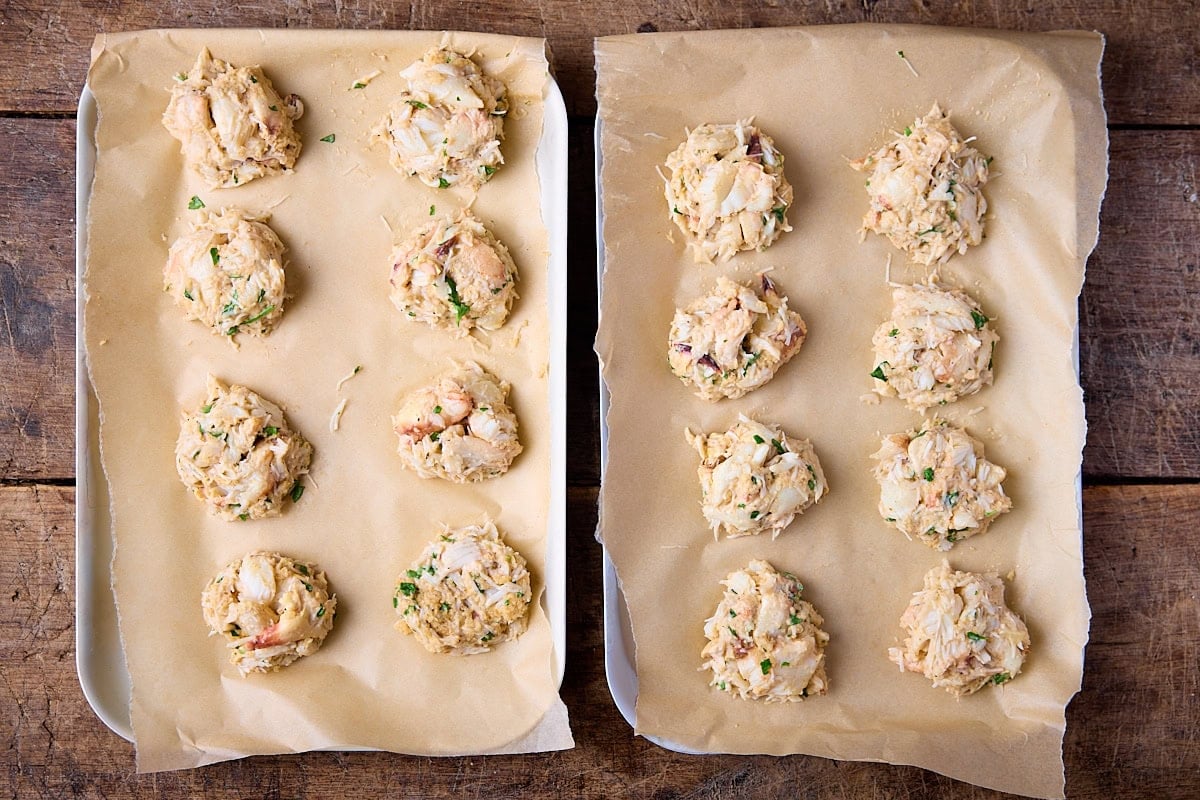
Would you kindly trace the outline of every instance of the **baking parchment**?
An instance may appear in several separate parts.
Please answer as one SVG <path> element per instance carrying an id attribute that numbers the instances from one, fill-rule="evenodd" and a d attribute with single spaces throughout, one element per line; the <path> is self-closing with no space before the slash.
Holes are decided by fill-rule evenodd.
<path id="1" fill-rule="evenodd" d="M 1096 33 L 1023 34 L 910 26 L 853 26 L 621 36 L 596 40 L 605 272 L 597 348 L 611 397 L 600 532 L 624 590 L 636 646 L 638 733 L 704 752 L 806 754 L 917 765 L 980 785 L 1034 796 L 1063 797 L 1063 711 L 1080 686 L 1090 613 L 1085 595 L 1078 486 L 1086 423 L 1073 355 L 1085 260 L 1097 238 L 1099 204 L 1106 178 L 1106 132 L 1098 70 L 1104 40 Z M 935 101 L 951 111 L 953 123 L 993 158 L 985 241 L 940 270 L 943 281 L 974 293 L 999 332 L 994 386 L 939 411 L 984 440 L 987 457 L 1007 467 L 1014 511 L 948 554 L 955 568 L 1009 572 L 1008 601 L 1029 623 L 1033 647 L 1023 673 L 1009 684 L 959 700 L 889 662 L 886 649 L 900 642 L 899 617 L 924 576 L 943 556 L 887 527 L 876 510 L 879 490 L 870 472 L 881 435 L 915 427 L 921 418 L 893 397 L 871 402 L 872 334 L 892 307 L 885 265 L 896 282 L 926 277 L 879 235 L 859 242 L 859 225 L 868 203 L 863 175 L 847 166 L 926 113 Z M 752 117 L 782 150 L 796 199 L 787 216 L 795 229 L 764 252 L 742 254 L 723 266 L 694 265 L 670 219 L 657 169 L 693 126 Z M 700 667 L 704 622 L 721 599 L 720 579 L 757 556 L 798 575 L 827 624 L 830 694 L 799 703 L 771 705 L 740 700 L 710 687 Z M 741 399 L 710 404 L 695 397 L 666 367 L 666 342 L 672 314 L 724 275 L 745 279 L 765 268 L 809 324 L 809 340 L 769 385 Z M 812 438 L 832 492 L 772 542 L 767 535 L 715 542 L 700 512 L 697 461 L 682 432 L 725 430 L 741 412 L 779 423 L 792 435 Z"/>
<path id="2" fill-rule="evenodd" d="M 140 771 L 182 768 L 250 754 L 363 747 L 432 755 L 553 750 L 572 746 L 565 708 L 558 697 L 551 632 L 542 603 L 549 497 L 547 241 L 535 164 L 548 72 L 543 40 L 480 34 L 447 34 L 448 45 L 478 54 L 485 70 L 506 81 L 514 102 L 505 127 L 505 166 L 479 191 L 473 210 L 508 245 L 519 268 L 519 299 L 506 326 L 495 334 L 461 340 L 404 319 L 387 298 L 392 242 L 412 229 L 471 200 L 458 190 L 434 190 L 394 171 L 382 150 L 368 145 L 368 134 L 404 84 L 397 73 L 444 37 L 440 32 L 176 30 L 98 36 L 88 80 L 99 107 L 96 175 L 91 197 L 85 321 L 90 373 L 100 405 L 103 464 L 113 500 L 114 582 L 123 645 L 132 683 L 131 713 Z M 392 587 L 444 522 L 457 527 L 487 516 L 494 518 L 507 540 L 528 558 L 539 596 L 527 634 L 482 656 L 435 656 L 393 629 Z M 232 524 L 212 517 L 178 482 L 173 453 L 181 409 L 202 403 L 207 374 L 247 385 L 283 406 L 290 422 L 315 445 L 315 457 L 303 497 L 275 519 Z M 188 71 L 202 46 L 236 65 L 261 64 L 281 94 L 298 93 L 307 108 L 298 125 L 304 143 L 295 172 L 225 190 L 209 190 L 184 167 L 177 142 L 160 125 L 174 74 Z M 232 204 L 272 214 L 270 222 L 288 248 L 288 305 L 279 326 L 266 340 L 242 337 L 240 351 L 182 315 L 162 289 L 162 269 L 170 242 L 187 230 L 193 194 L 212 209 Z M 222 565 L 254 549 L 276 550 L 321 565 L 339 599 L 337 623 L 320 652 L 274 674 L 239 678 L 220 637 L 209 638 L 199 607 L 200 591 Z M 524 449 L 509 474 L 469 487 L 422 479 L 401 467 L 389 421 L 403 394 L 468 357 L 510 381 Z M 342 398 L 348 399 L 338 432 L 330 431 L 330 416 Z M 338 391 L 337 382 L 357 366 L 363 370 Z M 363 90 L 351 86 L 379 70 Z"/>

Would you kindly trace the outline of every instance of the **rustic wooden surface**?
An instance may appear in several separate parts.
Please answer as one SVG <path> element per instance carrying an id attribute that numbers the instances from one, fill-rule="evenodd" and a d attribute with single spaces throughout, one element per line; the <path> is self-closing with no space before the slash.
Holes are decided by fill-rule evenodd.
<path id="1" fill-rule="evenodd" d="M 260 0 L 236 5 L 205 0 L 60 4 L 10 0 L 0 7 L 0 330 L 0 522 L 9 535 L 0 553 L 0 579 L 9 610 L 0 620 L 0 704 L 7 794 L 14 797 L 270 797 L 402 794 L 431 797 L 876 798 L 993 798 L 1001 796 L 913 768 L 796 757 L 689 757 L 673 754 L 633 736 L 611 702 L 604 676 L 599 548 L 593 539 L 599 470 L 595 362 L 591 349 L 595 311 L 591 118 L 594 108 L 591 36 L 638 31 L 871 21 L 998 27 L 1023 30 L 1097 29 L 1109 36 L 1103 71 L 1112 142 L 1110 186 L 1081 304 L 1081 369 L 1088 405 L 1089 437 L 1084 459 L 1085 561 L 1093 618 L 1083 690 L 1069 707 L 1065 753 L 1069 798 L 1200 798 L 1200 647 L 1200 424 L 1200 12 L 1191 0 L 938 3 L 916 0 L 847 3 L 731 0 L 451 3 L 304 2 Z M 82 696 L 74 667 L 74 349 L 74 110 L 95 32 L 170 26 L 468 28 L 548 37 L 571 115 L 571 269 L 568 664 L 563 691 L 579 746 L 571 752 L 518 757 L 432 759 L 361 753 L 263 757 L 155 777 L 134 775 L 132 747 L 103 727 Z"/>

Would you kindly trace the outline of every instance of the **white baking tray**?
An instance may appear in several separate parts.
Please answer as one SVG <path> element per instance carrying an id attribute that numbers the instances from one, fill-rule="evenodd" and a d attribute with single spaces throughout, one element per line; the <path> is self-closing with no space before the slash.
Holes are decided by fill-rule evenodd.
<path id="1" fill-rule="evenodd" d="M 134 740 L 129 710 L 130 680 L 124 659 L 111 580 L 112 540 L 107 487 L 100 461 L 97 402 L 87 372 L 84 332 L 85 301 L 83 276 L 86 262 L 88 207 L 95 167 L 97 107 L 92 91 L 85 85 L 79 103 L 77 123 L 76 248 L 77 311 L 76 354 L 76 630 L 77 670 L 84 695 L 99 718 L 112 730 L 127 740 Z M 545 95 L 543 130 L 535 158 L 549 243 L 548 280 L 550 335 L 550 360 L 549 383 L 552 437 L 544 596 L 554 644 L 556 682 L 561 685 L 565 665 L 566 371 L 568 129 L 565 105 L 557 83 L 550 77 Z"/>
<path id="2" fill-rule="evenodd" d="M 636 704 L 638 693 L 634 638 L 628 611 L 614 565 L 605 548 L 603 552 L 603 609 L 606 677 L 613 700 L 623 718 L 636 730 Z M 603 206 L 601 134 L 602 121 L 597 116 L 594 129 L 597 261 L 597 302 L 602 314 L 604 267 Z M 607 468 L 609 432 L 607 422 L 609 396 L 601 367 L 599 380 L 601 485 Z M 688 754 L 705 754 L 662 738 L 647 736 L 649 740 L 667 749 Z M 1082 486 L 1082 468 L 1076 479 L 1076 502 L 1079 515 L 1079 531 L 1083 531 Z M 1072 357 L 1077 381 L 1080 377 L 1079 354 L 1079 326 L 1077 321 L 1074 333 Z"/>

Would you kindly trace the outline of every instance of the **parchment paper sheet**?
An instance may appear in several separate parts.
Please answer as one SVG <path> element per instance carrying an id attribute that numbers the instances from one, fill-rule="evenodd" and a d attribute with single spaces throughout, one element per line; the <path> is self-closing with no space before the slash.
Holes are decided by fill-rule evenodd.
<path id="1" fill-rule="evenodd" d="M 89 81 L 99 105 L 98 160 L 91 203 L 86 318 L 90 373 L 100 402 L 103 463 L 111 491 L 115 542 L 114 583 L 132 689 L 131 713 L 141 771 L 181 768 L 247 755 L 339 747 L 365 747 L 432 755 L 563 749 L 573 745 L 554 673 L 551 633 L 544 609 L 536 605 L 528 633 L 488 654 L 463 658 L 433 655 L 394 629 L 393 584 L 444 522 L 461 526 L 491 514 L 508 540 L 528 558 L 540 596 L 544 579 L 549 497 L 547 249 L 534 156 L 541 129 L 547 70 L 543 40 L 451 33 L 451 46 L 480 53 L 485 69 L 506 81 L 514 101 L 504 140 L 505 167 L 480 191 L 473 210 L 510 248 L 519 269 L 519 299 L 505 328 L 476 344 L 404 320 L 387 298 L 392 240 L 470 198 L 453 190 L 433 190 L 392 170 L 383 151 L 367 147 L 368 133 L 403 85 L 398 72 L 443 38 L 441 33 L 213 30 L 141 32 L 97 37 Z M 250 387 L 284 406 L 289 421 L 315 445 L 315 457 L 303 497 L 279 518 L 232 524 L 211 517 L 178 481 L 173 455 L 180 406 L 197 407 L 209 373 Z M 202 46 L 237 65 L 261 64 L 279 92 L 301 95 L 303 148 L 295 172 L 226 190 L 209 190 L 183 166 L 178 144 L 160 125 L 174 74 L 187 71 Z M 162 269 L 170 242 L 188 228 L 190 196 L 199 195 L 210 209 L 232 204 L 273 213 L 270 222 L 289 249 L 288 290 L 293 297 L 278 328 L 263 341 L 243 337 L 240 351 L 180 314 L 162 288 Z M 324 567 L 339 599 L 337 624 L 320 652 L 274 674 L 239 678 L 219 637 L 209 637 L 198 606 L 201 589 L 224 563 L 258 548 L 277 550 Z M 525 450 L 505 477 L 470 487 L 424 480 L 401 468 L 389 422 L 401 396 L 461 359 L 473 358 L 511 382 Z M 348 402 L 338 433 L 329 431 L 329 418 L 343 396 Z M 338 392 L 335 384 L 358 364 L 364 369 Z M 376 70 L 382 71 L 364 90 L 351 85 Z"/>
<path id="2" fill-rule="evenodd" d="M 919 765 L 979 785 L 1036 796 L 1062 797 L 1064 708 L 1080 686 L 1090 613 L 1084 591 L 1077 486 L 1085 428 L 1082 397 L 1072 360 L 1084 263 L 1095 242 L 1106 169 L 1106 134 L 1098 74 L 1103 38 L 1090 32 L 1030 35 L 899 26 L 857 26 L 624 36 L 596 40 L 606 270 L 597 348 L 611 392 L 609 454 L 601 507 L 601 536 L 615 563 L 631 616 L 639 684 L 636 731 L 701 751 L 816 755 Z M 999 332 L 995 386 L 941 410 L 985 441 L 987 457 L 1007 467 L 1014 511 L 948 555 L 956 568 L 1013 572 L 1007 599 L 1027 620 L 1034 644 L 1024 672 L 1009 685 L 960 700 L 889 663 L 886 648 L 899 643 L 899 615 L 941 555 L 887 527 L 877 514 L 878 490 L 870 471 L 880 435 L 917 426 L 920 417 L 893 398 L 871 405 L 872 333 L 892 307 L 884 266 L 893 254 L 892 280 L 912 282 L 925 276 L 880 236 L 857 240 L 867 201 L 863 175 L 846 166 L 929 110 L 935 100 L 951 111 L 958 129 L 994 158 L 985 242 L 940 270 L 944 280 L 976 294 Z M 685 128 L 752 117 L 780 146 L 796 199 L 788 217 L 795 228 L 765 252 L 744 254 L 722 267 L 695 265 L 670 221 L 656 169 L 685 136 Z M 739 700 L 707 686 L 709 674 L 699 672 L 704 623 L 721 598 L 720 580 L 756 556 L 797 574 L 826 621 L 830 694 L 800 703 L 767 705 Z M 739 400 L 710 404 L 696 397 L 665 368 L 667 332 L 674 309 L 709 289 L 721 273 L 744 279 L 766 267 L 808 323 L 809 340 L 771 384 Z M 715 542 L 700 513 L 696 458 L 682 432 L 726 429 L 742 412 L 780 423 L 790 434 L 812 438 L 832 491 L 773 542 L 765 536 Z M 896 53 L 901 50 L 918 73 L 915 77 Z"/>

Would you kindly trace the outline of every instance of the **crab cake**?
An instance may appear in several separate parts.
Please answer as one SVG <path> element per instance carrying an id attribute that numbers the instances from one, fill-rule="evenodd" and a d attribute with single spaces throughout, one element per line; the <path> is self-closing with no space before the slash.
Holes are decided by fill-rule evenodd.
<path id="1" fill-rule="evenodd" d="M 932 286 L 914 285 L 894 288 L 892 317 L 880 325 L 873 336 L 875 366 L 872 372 L 875 392 L 885 396 L 898 396 L 912 409 L 922 413 L 929 406 L 946 404 L 977 392 L 993 381 L 992 358 L 998 337 L 977 302 L 963 291 Z"/>
<path id="2" fill-rule="evenodd" d="M 668 361 L 672 372 L 687 385 L 694 386 L 699 397 L 710 401 L 740 397 L 770 381 L 778 369 L 792 357 L 804 342 L 807 327 L 800 315 L 788 308 L 787 298 L 780 295 L 771 279 L 764 272 L 759 277 L 759 294 L 754 288 L 720 277 L 713 291 L 676 312 L 669 332 Z"/>
<path id="3" fill-rule="evenodd" d="M 529 573 L 522 555 L 503 542 L 493 522 L 487 519 L 483 524 L 456 529 L 444 526 L 441 536 L 427 546 L 418 560 L 399 579 L 391 601 L 399 617 L 396 628 L 403 633 L 412 634 L 429 652 L 468 655 L 486 652 L 499 643 L 515 639 L 526 630 L 532 593 Z"/>
<path id="4" fill-rule="evenodd" d="M 951 549 L 955 543 L 984 532 L 997 516 L 1012 509 L 1012 501 L 1004 493 L 1002 483 L 1006 476 L 1006 469 L 985 459 L 983 445 L 964 430 L 938 417 L 924 421 L 918 430 L 884 436 L 880 450 L 873 455 L 878 462 L 873 472 L 881 488 L 879 510 L 885 521 L 910 537 L 916 537 L 932 548 L 943 551 Z"/>
<path id="5" fill-rule="evenodd" d="M 904 647 L 889 648 L 889 657 L 901 670 L 920 673 L 931 680 L 934 688 L 944 688 L 956 696 L 969 695 L 989 684 L 1000 685 L 1019 675 L 1031 642 L 1026 623 L 1005 605 L 1005 586 L 997 574 L 954 571 L 944 559 L 942 565 L 932 569 L 924 576 L 924 589 L 915 593 L 899 623 L 906 633 Z"/>
<path id="6" fill-rule="evenodd" d="M 228 636 L 229 659 L 244 676 L 254 672 L 275 671 L 317 651 L 332 628 L 337 606 L 336 596 L 330 594 L 325 573 L 317 567 L 276 553 L 254 552 L 228 565 L 204 588 L 201 599 L 204 618 L 210 629 L 210 635 Z"/>
<path id="7" fill-rule="evenodd" d="M 705 661 L 701 669 L 712 669 L 710 684 L 745 699 L 762 699 L 768 702 L 796 701 L 828 692 L 824 651 L 830 636 L 820 628 L 824 620 L 811 604 L 800 597 L 804 587 L 793 574 L 777 572 L 766 560 L 752 560 L 746 568 L 733 572 L 721 583 L 727 588 L 714 614 L 705 624 L 705 635 L 708 640 L 701 654 Z"/>
<path id="8" fill-rule="evenodd" d="M 523 448 L 518 439 L 516 417 L 506 402 L 511 386 L 472 362 L 468 362 L 406 396 L 392 422 L 399 439 L 399 452 L 405 465 L 424 478 L 438 477 L 456 483 L 474 482 L 503 475 Z"/>
<path id="9" fill-rule="evenodd" d="M 893 140 L 871 154 L 849 164 L 855 169 L 869 173 L 865 188 L 870 197 L 870 209 L 863 219 L 862 236 L 871 231 L 887 236 L 894 245 L 920 264 L 944 263 L 955 253 L 964 254 L 969 246 L 979 244 L 984 237 L 983 218 L 988 206 L 981 190 L 988 180 L 990 159 L 969 145 L 975 137 L 964 140 L 951 124 L 948 116 L 936 103 L 926 116 L 915 121 Z"/>
<path id="10" fill-rule="evenodd" d="M 299 433 L 292 430 L 278 406 L 243 386 L 226 384 L 209 375 L 206 401 L 198 410 L 182 412 L 180 432 L 176 448 L 176 467 L 182 481 L 214 514 L 227 520 L 256 519 L 279 515 L 286 495 L 297 501 L 304 490 L 298 479 L 308 471 L 313 448 Z"/>
<path id="11" fill-rule="evenodd" d="M 162 121 L 168 132 L 181 142 L 181 151 L 188 166 L 211 188 L 227 188 L 244 184 L 256 178 L 291 171 L 301 150 L 301 142 L 293 123 L 303 115 L 303 104 L 294 93 L 282 99 L 259 66 L 237 67 L 216 58 L 205 47 L 190 72 L 178 76 Z"/>
<path id="12" fill-rule="evenodd" d="M 456 215 L 431 222 L 395 247 L 392 256 L 391 301 L 408 318 L 465 336 L 475 327 L 490 331 L 498 330 L 505 322 L 517 294 L 515 284 L 517 269 L 506 247 L 466 209 Z"/>
<path id="13" fill-rule="evenodd" d="M 164 270 L 164 287 L 188 319 L 198 320 L 236 345 L 236 335 L 266 336 L 283 315 L 285 296 L 284 247 L 280 239 L 266 223 L 266 217 L 254 216 L 239 208 L 227 208 L 215 213 L 202 211 L 191 231 L 172 243 Z"/>
<path id="14" fill-rule="evenodd" d="M 701 504 L 703 513 L 717 537 L 722 531 L 728 538 L 771 532 L 773 539 L 799 515 L 828 493 L 828 486 L 811 442 L 803 439 L 791 439 L 776 425 L 766 425 L 739 414 L 739 420 L 729 431 L 706 434 L 684 433 L 701 458 L 698 474 L 701 487 Z"/>
<path id="15" fill-rule="evenodd" d="M 506 86 L 500 81 L 485 74 L 470 57 L 448 49 L 434 48 L 399 74 L 409 84 L 387 115 L 373 131 L 372 140 L 384 142 L 388 149 L 392 165 L 402 173 L 415 176 L 430 187 L 441 188 L 460 185 L 475 190 L 491 178 L 503 162 L 500 146 L 509 105 Z"/>
<path id="16" fill-rule="evenodd" d="M 665 161 L 671 177 L 665 179 L 665 194 L 671 218 L 683 233 L 697 263 L 725 262 L 741 251 L 766 249 L 782 232 L 792 230 L 785 216 L 793 200 L 793 190 L 783 174 L 784 156 L 775 148 L 774 141 L 747 120 L 731 124 L 705 124 L 691 131 L 686 139 Z"/>

